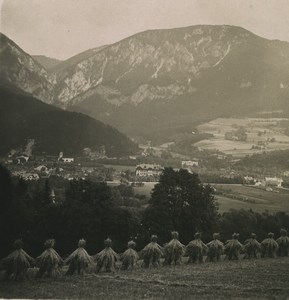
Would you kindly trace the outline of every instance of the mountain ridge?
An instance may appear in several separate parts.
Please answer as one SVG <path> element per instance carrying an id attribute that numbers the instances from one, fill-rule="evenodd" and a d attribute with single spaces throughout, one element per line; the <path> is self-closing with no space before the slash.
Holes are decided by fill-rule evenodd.
<path id="1" fill-rule="evenodd" d="M 57 73 L 66 69 L 73 65 L 80 63 L 83 60 L 87 59 L 92 56 L 96 53 L 104 49 L 108 45 L 105 45 L 101 46 L 86 50 L 75 55 L 67 59 L 62 61 L 58 64 L 54 66 L 51 70 L 53 72 Z"/>
<path id="2" fill-rule="evenodd" d="M 54 67 L 62 62 L 63 61 L 55 58 L 48 57 L 44 55 L 31 55 L 31 57 L 35 60 L 44 68 L 48 71 L 51 71 Z"/>
<path id="3" fill-rule="evenodd" d="M 13 83 L 17 87 L 27 92 L 44 102 L 49 103 L 53 103 L 54 93 L 55 76 L 48 73 L 43 66 L 36 61 L 13 41 L 5 35 L 1 33 L 0 36 L 0 65 L 1 69 L 0 76 L 1 81 Z"/>
<path id="4" fill-rule="evenodd" d="M 289 105 L 287 99 L 289 83 L 289 43 L 276 40 L 268 40 L 238 26 L 220 25 L 197 25 L 180 28 L 152 30 L 144 31 L 102 48 L 93 55 L 81 60 L 67 68 L 61 69 L 56 73 L 53 88 L 53 104 L 68 110 L 82 112 L 118 128 L 131 136 L 148 135 L 154 130 L 162 130 L 167 127 L 190 126 L 199 121 L 226 115 L 250 114 L 262 109 L 281 109 L 287 112 Z"/>

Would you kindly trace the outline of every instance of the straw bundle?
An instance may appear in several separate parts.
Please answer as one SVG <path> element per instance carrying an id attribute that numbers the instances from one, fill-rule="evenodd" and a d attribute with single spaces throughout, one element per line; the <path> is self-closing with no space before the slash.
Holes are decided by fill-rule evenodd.
<path id="1" fill-rule="evenodd" d="M 279 253 L 277 253 L 281 256 L 288 256 L 289 250 L 289 237 L 287 235 L 287 230 L 283 229 L 281 229 L 280 234 L 281 232 L 281 236 L 275 241 L 278 243 L 279 247 Z"/>
<path id="2" fill-rule="evenodd" d="M 268 233 L 268 238 L 263 240 L 261 243 L 261 252 L 262 252 L 261 256 L 264 257 L 268 257 L 272 258 L 276 257 L 276 253 L 279 247 L 278 243 L 274 240 L 274 234 L 272 233 Z"/>
<path id="3" fill-rule="evenodd" d="M 66 271 L 66 275 L 73 275 L 74 273 L 81 274 L 81 276 L 92 263 L 93 265 L 93 260 L 91 256 L 90 257 L 84 248 L 85 244 L 86 246 L 86 242 L 84 239 L 80 239 L 78 245 L 78 249 L 75 250 L 65 261 L 66 264 L 69 264 L 69 268 L 67 272 Z"/>
<path id="4" fill-rule="evenodd" d="M 138 254 L 135 250 L 136 243 L 133 241 L 129 241 L 128 244 L 128 249 L 122 254 L 121 258 L 122 262 L 122 266 L 121 269 L 124 270 L 133 270 L 136 265 L 139 258 Z"/>
<path id="5" fill-rule="evenodd" d="M 189 243 L 186 247 L 186 255 L 190 256 L 189 257 L 188 263 L 203 263 L 203 257 L 204 255 L 207 251 L 207 246 L 202 242 L 200 233 L 197 233 L 194 235 L 195 239 L 190 242 Z"/>
<path id="6" fill-rule="evenodd" d="M 44 245 L 46 249 L 41 255 L 36 258 L 36 266 L 40 267 L 39 268 L 39 270 L 35 277 L 41 278 L 46 274 L 48 278 L 49 277 L 54 277 L 58 275 L 60 275 L 60 268 L 63 264 L 64 263 L 62 259 L 59 255 L 53 248 L 55 244 L 55 240 L 53 239 L 48 239 L 44 244 Z"/>
<path id="7" fill-rule="evenodd" d="M 243 249 L 243 245 L 238 241 L 239 234 L 238 233 L 234 233 L 232 236 L 232 239 L 227 241 L 225 245 L 225 251 L 226 255 L 225 259 L 232 260 L 239 260 L 241 250 Z"/>
<path id="8" fill-rule="evenodd" d="M 256 236 L 256 234 L 252 233 L 251 236 L 251 238 L 246 240 L 244 243 L 244 248 L 245 254 L 244 258 L 247 259 L 258 258 L 261 251 L 261 244 L 257 241 Z"/>
<path id="9" fill-rule="evenodd" d="M 225 248 L 223 243 L 217 238 L 219 238 L 219 234 L 218 233 L 214 233 L 213 236 L 213 240 L 206 245 L 208 250 L 207 255 L 207 261 L 213 262 L 218 261 L 220 261 L 221 256 L 224 252 Z"/>
<path id="10" fill-rule="evenodd" d="M 6 279 L 17 280 L 24 279 L 28 278 L 27 273 L 27 269 L 32 265 L 30 264 L 34 263 L 34 259 L 27 254 L 22 248 L 23 244 L 22 240 L 15 240 L 14 245 L 15 251 L 14 251 L 0 262 L 2 266 L 5 271 L 4 278 Z"/>
<path id="11" fill-rule="evenodd" d="M 172 240 L 164 246 L 164 255 L 165 259 L 164 264 L 169 265 L 172 263 L 173 263 L 176 265 L 181 263 L 181 259 L 185 252 L 185 245 L 182 244 L 178 239 L 179 239 L 179 235 L 178 232 L 174 231 L 170 234 L 172 235 Z"/>
<path id="12" fill-rule="evenodd" d="M 163 253 L 163 249 L 157 242 L 158 237 L 156 235 L 152 235 L 151 238 L 151 242 L 147 245 L 144 248 L 141 252 L 141 256 L 143 259 L 143 267 L 147 268 L 154 267 L 159 267 L 160 263 L 160 258 L 162 257 Z"/>
<path id="13" fill-rule="evenodd" d="M 112 244 L 112 242 L 109 238 L 104 241 L 105 249 L 95 255 L 94 259 L 96 260 L 97 264 L 96 268 L 96 272 L 102 271 L 109 272 L 114 272 L 115 270 L 115 266 L 118 259 L 118 254 L 111 248 Z"/>

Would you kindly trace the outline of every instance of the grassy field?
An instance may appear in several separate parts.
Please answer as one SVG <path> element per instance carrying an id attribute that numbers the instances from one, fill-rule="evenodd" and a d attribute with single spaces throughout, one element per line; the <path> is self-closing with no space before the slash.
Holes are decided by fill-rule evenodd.
<path id="1" fill-rule="evenodd" d="M 230 208 L 239 209 L 251 209 L 257 212 L 262 212 L 266 210 L 272 212 L 276 212 L 281 211 L 289 213 L 289 191 L 287 190 L 278 189 L 279 192 L 269 192 L 259 188 L 249 186 L 229 184 L 219 184 L 214 186 L 218 191 L 222 191 L 224 195 L 216 195 L 217 200 L 219 204 L 219 208 L 220 212 L 228 211 Z M 240 200 L 235 198 L 242 198 L 245 200 Z"/>
<path id="2" fill-rule="evenodd" d="M 222 299 L 226 298 L 235 299 L 289 299 L 289 258 L 277 258 L 275 259 L 261 259 L 253 261 L 244 260 L 231 262 L 227 261 L 216 263 L 205 263 L 201 265 L 185 265 L 174 267 L 162 267 L 158 269 L 137 269 L 129 272 L 121 271 L 112 274 L 88 274 L 81 276 L 61 277 L 57 279 L 32 279 L 21 282 L 8 282 L 0 281 L 0 298 L 52 299 L 82 299 L 86 298 L 93 299 Z M 36 270 L 31 269 L 30 274 L 35 273 Z"/>
<path id="3" fill-rule="evenodd" d="M 268 192 L 263 189 L 258 188 L 254 187 L 236 184 L 218 184 L 214 185 L 217 190 L 221 191 L 226 195 L 216 195 L 216 199 L 219 205 L 219 211 L 223 212 L 227 211 L 232 208 L 235 209 L 251 209 L 257 212 L 262 212 L 266 210 L 272 212 L 276 212 L 281 211 L 289 213 L 289 191 L 279 189 L 278 192 Z M 136 194 L 146 195 L 150 199 L 151 191 L 156 183 L 146 183 L 141 187 L 134 187 L 135 193 Z M 244 200 L 235 199 L 238 198 L 243 198 Z"/>
<path id="4" fill-rule="evenodd" d="M 216 149 L 226 154 L 236 157 L 241 157 L 258 153 L 262 153 L 264 151 L 285 150 L 289 149 L 289 137 L 284 134 L 285 129 L 283 121 L 288 119 L 264 118 L 219 118 L 209 122 L 198 126 L 199 133 L 208 133 L 213 135 L 213 138 L 207 140 L 203 140 L 195 144 L 198 148 L 211 150 Z M 238 127 L 242 127 L 246 128 L 247 137 L 247 141 L 227 140 L 224 135 L 229 132 L 234 132 Z M 259 145 L 259 143 L 265 143 L 260 149 L 254 148 Z M 272 139 L 274 139 L 274 142 L 266 143 Z"/>

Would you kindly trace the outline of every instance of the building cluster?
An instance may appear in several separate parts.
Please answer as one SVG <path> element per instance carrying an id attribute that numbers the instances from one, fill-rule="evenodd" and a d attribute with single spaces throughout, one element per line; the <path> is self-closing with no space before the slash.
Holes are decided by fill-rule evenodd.
<path id="1" fill-rule="evenodd" d="M 263 187 L 268 191 L 272 191 L 272 188 L 281 188 L 283 183 L 284 182 L 282 178 L 274 177 L 267 177 L 260 179 L 258 179 L 252 176 L 245 176 L 244 179 L 244 181 L 246 184 L 253 185 L 257 187 Z"/>
<path id="2" fill-rule="evenodd" d="M 141 178 L 148 177 L 156 178 L 159 177 L 162 173 L 164 168 L 160 165 L 154 164 L 140 164 L 136 166 L 135 175 L 138 177 L 143 177 Z"/>
<path id="3" fill-rule="evenodd" d="M 181 167 L 182 169 L 186 169 L 188 172 L 193 173 L 193 170 L 197 167 L 199 166 L 199 161 L 196 159 L 192 160 L 184 161 L 181 162 Z"/>
<path id="4" fill-rule="evenodd" d="M 140 164 L 136 166 L 135 173 L 136 177 L 142 179 L 154 179 L 158 180 L 164 169 L 164 167 L 158 164 Z M 181 164 L 181 168 L 187 170 L 191 173 L 193 173 L 194 168 L 199 166 L 199 163 L 197 159 L 193 159 L 195 160 L 182 161 Z"/>

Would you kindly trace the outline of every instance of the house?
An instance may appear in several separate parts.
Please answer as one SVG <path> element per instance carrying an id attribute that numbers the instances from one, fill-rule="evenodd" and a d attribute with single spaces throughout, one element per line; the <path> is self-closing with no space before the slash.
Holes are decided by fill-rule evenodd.
<path id="1" fill-rule="evenodd" d="M 226 160 L 227 158 L 227 156 L 226 155 L 218 154 L 212 154 L 211 156 L 219 160 Z"/>
<path id="2" fill-rule="evenodd" d="M 29 158 L 29 157 L 25 155 L 20 155 L 22 156 L 18 156 L 12 161 L 16 164 L 23 164 L 28 162 Z"/>
<path id="3" fill-rule="evenodd" d="M 283 182 L 284 181 L 280 178 L 274 177 L 266 177 L 265 179 L 265 183 L 266 187 L 281 187 Z"/>
<path id="4" fill-rule="evenodd" d="M 74 162 L 74 158 L 67 158 L 63 157 L 59 160 L 66 163 L 69 163 Z"/>
<path id="5" fill-rule="evenodd" d="M 263 185 L 265 184 L 260 181 L 256 181 L 255 184 L 256 187 L 260 187 L 265 186 Z"/>
<path id="6" fill-rule="evenodd" d="M 188 160 L 190 161 L 182 161 L 182 169 L 184 169 L 196 166 L 197 167 L 199 163 L 198 162 L 197 160 L 192 161 Z"/>
<path id="7" fill-rule="evenodd" d="M 25 181 L 38 180 L 40 179 L 39 175 L 35 173 L 25 173 L 21 175 L 21 179 L 22 177 Z"/>
<path id="8" fill-rule="evenodd" d="M 62 151 L 59 153 L 58 160 L 59 161 L 69 163 L 74 162 L 74 158 L 64 157 L 64 153 Z"/>
<path id="9" fill-rule="evenodd" d="M 289 171 L 285 171 L 283 174 L 283 176 L 288 177 L 289 177 Z"/>
<path id="10" fill-rule="evenodd" d="M 43 172 L 47 172 L 46 173 L 48 172 L 48 168 L 44 165 L 39 165 L 39 166 L 34 168 L 34 170 L 41 172 L 39 171 Z"/>
<path id="11" fill-rule="evenodd" d="M 136 172 L 135 170 L 136 176 L 142 177 L 153 176 L 159 176 L 161 175 L 163 171 L 163 167 L 161 165 L 151 164 L 141 164 L 136 166 Z"/>
<path id="12" fill-rule="evenodd" d="M 247 184 L 255 184 L 256 183 L 256 179 L 254 177 L 250 176 L 245 176 L 244 178 L 244 182 Z"/>

